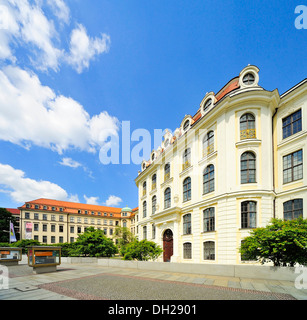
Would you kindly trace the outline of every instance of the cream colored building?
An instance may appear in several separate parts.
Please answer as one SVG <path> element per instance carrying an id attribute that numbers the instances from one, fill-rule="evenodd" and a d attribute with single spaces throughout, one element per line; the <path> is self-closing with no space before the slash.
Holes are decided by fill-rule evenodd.
<path id="1" fill-rule="evenodd" d="M 267 225 L 273 217 L 291 219 L 301 216 L 307 217 L 307 161 L 303 160 L 307 151 L 307 79 L 280 96 L 278 90 L 268 91 L 259 86 L 259 69 L 255 66 L 246 66 L 238 76 L 231 80 L 216 94 L 212 92 L 207 93 L 201 102 L 200 107 L 194 116 L 186 115 L 179 127 L 173 133 L 166 131 L 161 147 L 153 151 L 149 160 L 142 163 L 141 171 L 135 181 L 139 191 L 139 210 L 138 233 L 139 239 L 147 238 L 156 242 L 164 249 L 162 261 L 231 264 L 248 263 L 241 258 L 238 250 L 243 239 L 248 236 L 253 228 Z"/>
<path id="2" fill-rule="evenodd" d="M 123 208 L 118 208 L 94 205 L 77 203 L 61 201 L 49 199 L 39 199 L 27 202 L 20 208 L 20 229 L 21 239 L 32 239 L 47 244 L 73 242 L 78 238 L 78 235 L 83 233 L 87 227 L 92 227 L 103 230 L 107 237 L 113 238 L 114 229 L 118 226 L 131 228 L 131 219 L 132 209 L 127 207 Z"/>

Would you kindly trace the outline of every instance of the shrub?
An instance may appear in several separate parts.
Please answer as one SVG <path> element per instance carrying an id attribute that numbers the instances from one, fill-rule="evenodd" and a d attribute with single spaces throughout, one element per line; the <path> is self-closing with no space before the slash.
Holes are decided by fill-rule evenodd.
<path id="1" fill-rule="evenodd" d="M 121 252 L 120 252 L 124 259 L 125 260 L 137 260 L 142 261 L 155 260 L 161 255 L 163 251 L 160 246 L 159 246 L 154 242 L 146 240 L 140 240 L 142 241 L 134 240 L 133 242 L 129 243 L 123 247 L 121 248 Z"/>

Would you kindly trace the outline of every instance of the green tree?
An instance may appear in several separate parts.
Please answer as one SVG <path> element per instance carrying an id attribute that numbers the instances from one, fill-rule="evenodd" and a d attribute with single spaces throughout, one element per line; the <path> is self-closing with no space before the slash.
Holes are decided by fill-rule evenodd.
<path id="1" fill-rule="evenodd" d="M 265 227 L 261 228 L 257 228 L 251 231 L 251 235 L 244 239 L 239 249 L 243 259 L 251 259 L 260 261 L 262 264 L 269 261 L 273 262 L 274 266 L 292 266 L 296 263 L 303 265 L 307 265 L 307 219 L 299 218 L 298 219 L 285 221 L 278 219 L 272 219 L 271 223 Z"/>
<path id="2" fill-rule="evenodd" d="M 9 233 L 4 231 L 9 231 L 9 226 L 10 220 L 13 224 L 15 229 L 16 225 L 16 220 L 14 216 L 7 210 L 4 208 L 0 208 L 0 242 L 9 242 Z M 16 236 L 17 238 L 17 235 Z"/>
<path id="3" fill-rule="evenodd" d="M 29 245 L 30 246 L 40 246 L 41 244 L 39 241 L 35 240 L 30 240 L 32 239 L 26 240 L 28 239 L 23 239 L 18 241 L 13 244 L 10 245 L 16 247 L 20 247 L 22 248 L 22 252 L 23 254 L 27 254 Z"/>
<path id="4" fill-rule="evenodd" d="M 117 226 L 114 231 L 113 238 L 113 239 L 117 240 L 117 246 L 120 248 L 124 247 L 126 245 L 135 240 L 135 237 L 127 227 L 123 227 Z"/>
<path id="5" fill-rule="evenodd" d="M 133 242 L 129 243 L 122 247 L 120 252 L 124 259 L 125 260 L 137 260 L 142 261 L 155 260 L 161 255 L 163 251 L 160 246 L 156 244 L 157 243 L 151 241 L 145 240 L 137 241 L 139 240 L 134 240 Z"/>
<path id="6" fill-rule="evenodd" d="M 112 240 L 112 239 L 107 238 L 102 230 L 96 230 L 92 227 L 89 227 L 83 234 L 79 235 L 75 243 L 71 247 L 69 254 L 72 256 L 77 256 L 100 257 L 110 257 L 119 251 L 117 249 Z"/>

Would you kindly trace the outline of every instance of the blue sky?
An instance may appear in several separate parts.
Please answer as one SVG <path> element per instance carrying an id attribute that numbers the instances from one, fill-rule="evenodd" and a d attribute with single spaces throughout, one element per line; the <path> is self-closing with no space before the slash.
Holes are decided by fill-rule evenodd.
<path id="1" fill-rule="evenodd" d="M 307 40 L 307 29 L 295 29 L 295 8 L 303 3 L 296 1 L 242 1 L 124 0 L 0 0 L 0 206 L 15 208 L 27 201 L 42 197 L 121 207 L 126 206 L 137 207 L 137 189 L 134 182 L 141 164 L 102 164 L 98 154 L 110 137 L 119 139 L 121 145 L 121 121 L 130 121 L 131 131 L 141 128 L 147 129 L 153 137 L 154 129 L 177 129 L 186 114 L 195 114 L 206 92 L 216 92 L 241 71 L 248 64 L 258 65 L 260 72 L 260 85 L 268 90 L 278 89 L 282 93 L 306 78 L 307 62 L 306 56 Z M 138 143 L 133 142 L 131 149 Z"/>

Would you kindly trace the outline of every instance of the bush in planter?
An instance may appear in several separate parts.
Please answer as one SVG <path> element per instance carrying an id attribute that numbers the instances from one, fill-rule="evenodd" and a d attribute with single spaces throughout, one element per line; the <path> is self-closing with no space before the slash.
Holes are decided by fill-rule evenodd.
<path id="1" fill-rule="evenodd" d="M 125 260 L 137 260 L 142 261 L 155 260 L 161 255 L 163 251 L 160 246 L 156 244 L 157 243 L 151 241 L 145 240 L 137 241 L 139 240 L 134 240 L 134 241 L 122 247 L 120 252 L 124 259 Z"/>
<path id="2" fill-rule="evenodd" d="M 245 259 L 251 259 L 260 261 L 262 264 L 269 261 L 273 262 L 274 266 L 289 266 L 293 267 L 296 263 L 303 265 L 307 265 L 307 219 L 299 218 L 298 219 L 285 221 L 278 219 L 272 219 L 271 224 L 270 224 L 263 228 L 257 228 L 251 231 L 251 235 L 249 237 L 245 238 L 241 245 L 240 251 L 241 255 L 245 257 Z"/>

